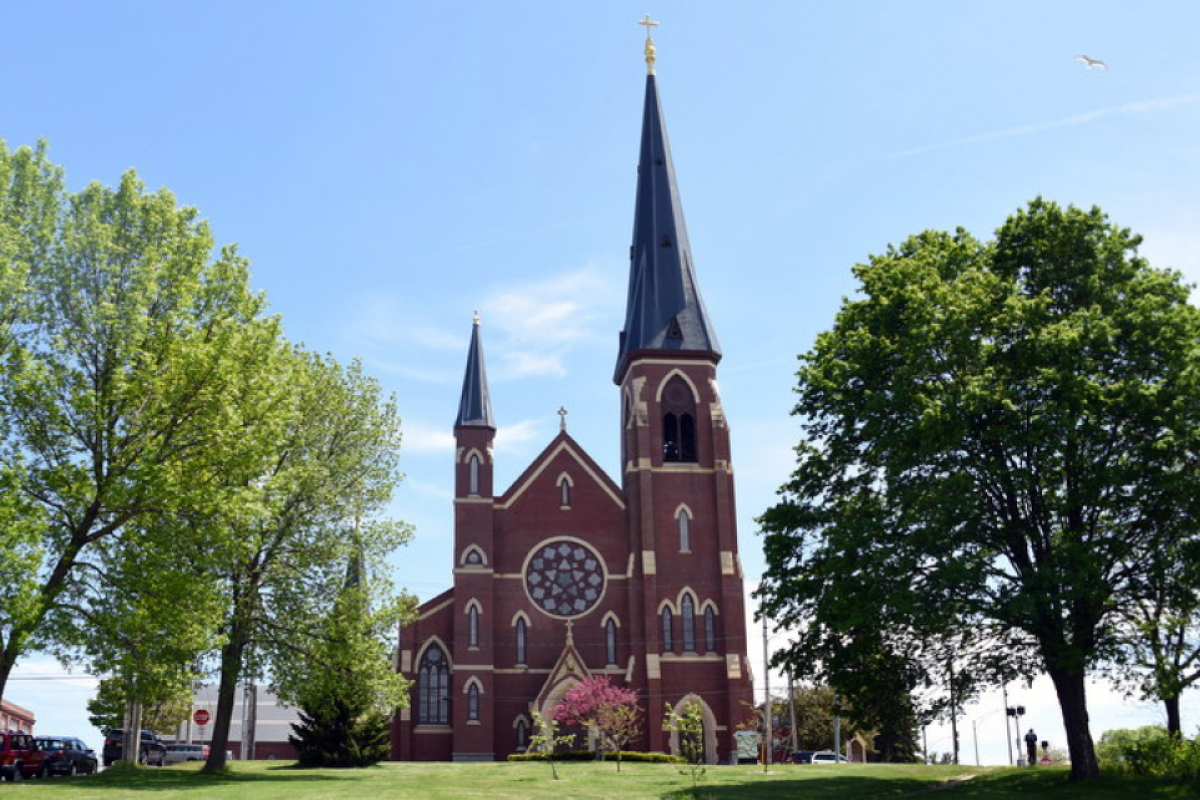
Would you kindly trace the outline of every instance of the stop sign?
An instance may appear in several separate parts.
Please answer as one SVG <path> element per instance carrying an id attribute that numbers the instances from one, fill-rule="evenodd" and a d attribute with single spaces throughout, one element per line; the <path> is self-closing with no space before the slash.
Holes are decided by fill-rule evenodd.
<path id="1" fill-rule="evenodd" d="M 197 709 L 193 715 L 193 719 L 196 724 L 203 726 L 207 724 L 210 720 L 210 713 L 204 709 Z"/>

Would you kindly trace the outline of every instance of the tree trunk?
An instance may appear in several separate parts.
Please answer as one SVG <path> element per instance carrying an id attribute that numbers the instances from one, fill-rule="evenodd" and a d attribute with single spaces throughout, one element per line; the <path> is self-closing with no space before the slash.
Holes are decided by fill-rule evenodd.
<path id="1" fill-rule="evenodd" d="M 229 735 L 238 682 L 248 637 L 246 627 L 241 622 L 236 622 L 231 626 L 230 637 L 221 652 L 221 667 L 216 710 L 209 755 L 203 771 L 211 773 L 223 771 L 226 765 L 226 753 L 229 743 Z"/>
<path id="2" fill-rule="evenodd" d="M 1168 734 L 1177 739 L 1181 737 L 1180 699 L 1179 694 L 1175 694 L 1174 696 L 1162 698 L 1166 712 Z"/>
<path id="3" fill-rule="evenodd" d="M 243 759 L 250 760 L 256 759 L 257 706 L 257 685 L 252 681 L 245 686 L 244 697 L 244 719 L 242 739 L 242 747 Z"/>
<path id="4" fill-rule="evenodd" d="M 1074 781 L 1096 778 L 1100 774 L 1089 726 L 1089 720 L 1086 702 L 1085 673 L 1081 670 L 1058 670 L 1050 669 L 1049 674 L 1054 684 L 1060 705 L 1071 763 L 1070 779 Z"/>

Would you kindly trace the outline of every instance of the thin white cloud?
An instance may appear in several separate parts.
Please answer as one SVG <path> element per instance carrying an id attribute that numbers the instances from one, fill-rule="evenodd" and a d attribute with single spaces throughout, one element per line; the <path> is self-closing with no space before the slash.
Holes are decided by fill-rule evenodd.
<path id="1" fill-rule="evenodd" d="M 423 481 L 407 478 L 402 482 L 401 486 L 416 494 L 433 498 L 439 500 L 452 501 L 454 497 L 453 487 L 430 481 Z M 422 534 L 427 533 L 423 529 Z"/>
<path id="2" fill-rule="evenodd" d="M 1195 94 L 1168 98 L 1162 98 L 1119 106 L 1104 108 L 1056 120 L 979 134 L 944 142 L 913 148 L 896 153 L 894 157 L 903 157 L 975 143 L 1018 137 L 1049 130 L 1064 128 L 1087 124 L 1106 117 L 1136 114 L 1166 110 L 1200 101 L 1200 94 Z"/>
<path id="3" fill-rule="evenodd" d="M 542 437 L 541 430 L 544 425 L 544 420 L 534 419 L 529 419 L 509 426 L 502 426 L 497 429 L 495 444 L 497 452 L 505 452 L 521 450 L 520 445 Z"/>
<path id="4" fill-rule="evenodd" d="M 402 427 L 401 452 L 454 452 L 455 440 L 452 431 L 439 428 L 433 428 L 420 422 L 410 422 L 404 422 Z"/>
<path id="5" fill-rule="evenodd" d="M 570 352 L 578 347 L 604 342 L 601 326 L 604 316 L 600 310 L 612 308 L 620 288 L 614 278 L 594 265 L 546 279 L 505 289 L 482 301 L 482 311 L 489 342 L 496 342 L 495 348 L 489 346 L 489 353 L 498 353 L 498 358 L 489 358 L 496 366 L 494 378 L 502 380 L 540 375 L 563 376 L 567 374 L 566 363 Z"/>

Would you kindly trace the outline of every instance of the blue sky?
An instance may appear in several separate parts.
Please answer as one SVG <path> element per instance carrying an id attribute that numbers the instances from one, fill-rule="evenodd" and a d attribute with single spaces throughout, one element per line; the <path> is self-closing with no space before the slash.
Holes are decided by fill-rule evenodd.
<path id="1" fill-rule="evenodd" d="M 699 280 L 725 354 L 719 373 L 733 436 L 743 564 L 753 586 L 763 566 L 754 522 L 788 474 L 799 428 L 789 415 L 797 354 L 808 349 L 853 289 L 850 267 L 915 232 L 961 226 L 984 238 L 1033 196 L 1106 209 L 1113 221 L 1146 235 L 1142 255 L 1200 280 L 1200 4 L 1185 1 L 789 2 L 495 2 L 23 3 L 0 0 L 0 135 L 11 148 L 45 138 L 76 189 L 93 180 L 112 184 L 131 166 L 151 188 L 165 186 L 211 221 L 218 242 L 237 242 L 291 338 L 364 364 L 399 400 L 405 434 L 395 515 L 416 525 L 417 539 L 395 558 L 395 580 L 425 599 L 450 585 L 451 435 L 473 310 L 480 311 L 497 422 L 497 486 L 506 486 L 557 431 L 559 406 L 569 409 L 569 430 L 613 476 L 617 470 L 618 393 L 610 381 L 623 309 L 644 74 L 641 17 L 657 18 L 658 76 Z M 41 731 L 93 734 L 82 715 L 87 682 L 56 680 L 51 665 L 32 660 L 5 694 L 39 712 Z M 1159 712 L 1097 689 L 1093 730 L 1158 721 Z M 1026 692 L 1027 722 L 1052 740 L 1061 727 L 1051 693 L 1040 683 Z M 983 761 L 1007 761 L 1002 736 L 979 742 Z M 1110 70 L 1087 69 L 1073 57 L 1082 53 L 1107 61 Z M 1200 725 L 1200 708 L 1189 704 L 1184 727 Z M 979 727 L 999 728 L 997 713 Z"/>

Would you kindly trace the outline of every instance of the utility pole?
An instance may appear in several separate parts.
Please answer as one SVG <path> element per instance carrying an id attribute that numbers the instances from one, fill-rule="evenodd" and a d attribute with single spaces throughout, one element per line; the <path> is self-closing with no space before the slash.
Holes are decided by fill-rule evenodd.
<path id="1" fill-rule="evenodd" d="M 1009 718 L 1007 696 L 1007 688 L 1005 683 L 1002 687 L 1002 694 L 1004 706 L 1006 731 L 1005 737 L 1008 749 L 1008 755 L 1010 767 L 1013 763 L 1012 745 L 1013 740 L 1010 735 L 1010 731 L 1008 719 Z"/>
<path id="2" fill-rule="evenodd" d="M 796 718 L 793 676 L 792 669 L 789 663 L 787 667 L 788 691 L 788 698 L 790 722 L 791 740 L 791 752 L 794 753 L 798 750 L 798 738 Z"/>
<path id="3" fill-rule="evenodd" d="M 837 713 L 838 700 L 838 696 L 835 691 L 833 698 L 834 712 L 834 751 L 840 758 L 841 752 L 840 714 Z"/>
<path id="4" fill-rule="evenodd" d="M 764 706 L 764 717 L 765 731 L 763 764 L 764 772 L 768 772 L 772 756 L 773 731 L 772 726 L 772 714 L 770 690 L 769 673 L 768 630 L 767 617 L 763 613 L 763 630 L 764 676 L 765 695 Z"/>

